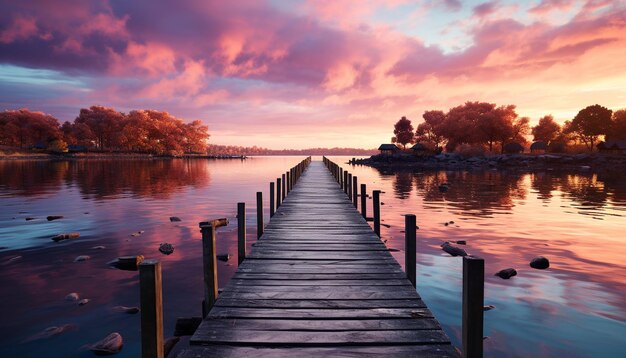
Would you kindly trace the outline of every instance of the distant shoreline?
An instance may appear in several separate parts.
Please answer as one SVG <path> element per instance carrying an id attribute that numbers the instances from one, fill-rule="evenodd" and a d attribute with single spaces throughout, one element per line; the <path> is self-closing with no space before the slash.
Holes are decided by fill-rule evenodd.
<path id="1" fill-rule="evenodd" d="M 626 155 L 622 154 L 589 153 L 577 154 L 507 154 L 487 156 L 474 156 L 466 157 L 453 153 L 447 153 L 430 156 L 416 156 L 404 154 L 376 155 L 365 159 L 355 160 L 354 164 L 365 165 L 379 169 L 394 170 L 412 169 L 417 170 L 507 170 L 524 171 L 561 170 L 585 172 L 597 172 L 626 171 Z"/>

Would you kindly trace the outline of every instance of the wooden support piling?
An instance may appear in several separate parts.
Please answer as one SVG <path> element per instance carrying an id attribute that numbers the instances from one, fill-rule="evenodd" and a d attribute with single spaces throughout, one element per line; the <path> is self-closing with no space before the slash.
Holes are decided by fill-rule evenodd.
<path id="1" fill-rule="evenodd" d="M 286 174 L 282 174 L 282 201 L 284 201 L 287 194 L 286 189 Z"/>
<path id="2" fill-rule="evenodd" d="M 464 358 L 481 358 L 483 355 L 483 326 L 484 284 L 484 259 L 471 256 L 465 256 L 463 260 L 462 326 L 462 344 L 463 348 L 462 353 Z"/>
<path id="3" fill-rule="evenodd" d="M 164 353 L 163 324 L 162 301 L 162 282 L 161 265 L 159 261 L 155 260 L 144 260 L 139 266 L 140 288 L 141 335 L 141 356 L 144 358 L 164 358 Z"/>
<path id="4" fill-rule="evenodd" d="M 286 173 L 286 193 L 287 195 L 290 191 L 291 193 L 291 180 L 290 173 L 288 170 Z"/>
<path id="5" fill-rule="evenodd" d="M 281 178 L 277 178 L 276 181 L 276 208 L 280 207 L 281 203 Z"/>
<path id="6" fill-rule="evenodd" d="M 274 183 L 272 182 L 270 182 L 269 197 L 269 201 L 270 209 L 269 207 L 270 213 L 270 218 L 274 216 L 275 210 L 275 196 Z"/>
<path id="7" fill-rule="evenodd" d="M 353 204 L 355 208 L 358 208 L 358 180 L 357 176 L 353 176 L 352 191 L 353 191 L 352 198 Z"/>
<path id="8" fill-rule="evenodd" d="M 262 192 L 258 192 L 256 193 L 257 215 L 257 239 L 258 239 L 262 236 L 264 227 L 263 214 L 263 205 Z"/>
<path id="9" fill-rule="evenodd" d="M 352 179 L 353 177 L 352 173 L 349 173 L 348 175 L 347 188 L 347 193 L 350 201 L 352 201 L 352 193 L 353 195 L 352 188 Z"/>
<path id="10" fill-rule="evenodd" d="M 216 260 L 216 251 L 215 228 L 211 223 L 204 222 L 206 223 L 200 223 L 200 227 L 202 235 L 203 255 L 203 265 L 204 287 L 203 316 L 204 318 L 206 316 L 213 306 L 218 296 L 218 282 Z"/>
<path id="11" fill-rule="evenodd" d="M 237 204 L 237 211 L 238 233 L 238 266 L 242 263 L 245 258 L 246 254 L 246 218 L 245 203 L 241 202 Z"/>
<path id="12" fill-rule="evenodd" d="M 405 269 L 407 277 L 414 287 L 416 287 L 416 216 L 412 214 L 406 214 L 405 217 Z"/>
<path id="13" fill-rule="evenodd" d="M 374 227 L 374 231 L 378 237 L 381 237 L 381 230 L 380 219 L 381 221 L 380 212 L 380 195 L 381 191 L 379 190 L 374 190 L 373 193 L 373 211 Z"/>
<path id="14" fill-rule="evenodd" d="M 367 197 L 367 193 L 366 184 L 361 184 L 361 211 L 363 218 L 367 219 L 367 201 L 366 203 Z"/>
<path id="15" fill-rule="evenodd" d="M 348 173 L 349 172 L 345 171 L 343 173 L 343 183 L 342 187 L 345 194 L 349 193 L 348 192 L 347 187 L 348 189 Z"/>

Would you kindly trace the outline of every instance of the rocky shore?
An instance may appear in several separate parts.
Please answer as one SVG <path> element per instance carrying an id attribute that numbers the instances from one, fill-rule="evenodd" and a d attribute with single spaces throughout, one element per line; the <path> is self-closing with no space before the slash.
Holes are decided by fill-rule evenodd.
<path id="1" fill-rule="evenodd" d="M 594 153 L 572 154 L 511 154 L 476 156 L 467 157 L 454 153 L 445 153 L 429 156 L 416 156 L 409 153 L 396 153 L 392 155 L 377 155 L 364 159 L 356 159 L 354 163 L 383 169 L 401 169 L 412 168 L 417 169 L 470 170 L 479 170 L 500 169 L 526 171 L 549 170 L 595 171 L 620 171 L 626 173 L 626 154 L 606 154 Z"/>

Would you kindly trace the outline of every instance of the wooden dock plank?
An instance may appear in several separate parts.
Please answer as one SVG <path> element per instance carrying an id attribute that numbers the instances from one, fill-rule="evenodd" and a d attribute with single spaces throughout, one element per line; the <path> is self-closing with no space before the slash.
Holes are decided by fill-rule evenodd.
<path id="1" fill-rule="evenodd" d="M 450 340 L 411 284 L 400 266 L 364 219 L 321 162 L 312 162 L 297 184 L 278 208 L 259 238 L 190 340 L 191 347 L 180 354 L 180 358 L 215 356 L 220 357 L 282 357 L 305 356 L 360 357 L 364 356 L 425 357 L 459 357 L 457 350 L 450 344 Z"/>

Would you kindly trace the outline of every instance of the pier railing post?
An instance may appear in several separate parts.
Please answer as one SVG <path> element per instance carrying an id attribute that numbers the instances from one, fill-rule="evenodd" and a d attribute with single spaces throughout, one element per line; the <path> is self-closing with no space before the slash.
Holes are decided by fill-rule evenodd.
<path id="1" fill-rule="evenodd" d="M 281 178 L 277 178 L 276 181 L 276 208 L 280 207 L 281 203 L 281 197 L 282 199 L 281 192 Z"/>
<path id="2" fill-rule="evenodd" d="M 367 196 L 367 191 L 366 184 L 361 184 L 361 211 L 363 218 L 367 219 L 367 202 L 366 204 Z"/>
<path id="3" fill-rule="evenodd" d="M 269 202 L 270 208 L 269 206 L 270 214 L 270 218 L 274 216 L 275 210 L 275 196 L 274 183 L 272 182 L 270 182 L 269 197 Z"/>
<path id="4" fill-rule="evenodd" d="M 262 192 L 257 192 L 256 194 L 257 216 L 257 239 L 258 239 L 262 236 L 264 227 L 263 216 L 263 205 Z"/>
<path id="5" fill-rule="evenodd" d="M 353 176 L 352 181 L 353 179 L 352 187 L 352 191 L 353 191 L 352 195 L 352 199 L 354 207 L 357 208 L 358 208 L 358 180 L 357 176 Z"/>
<path id="6" fill-rule="evenodd" d="M 380 239 L 381 235 L 381 230 L 380 219 L 381 221 L 380 212 L 380 195 L 381 191 L 379 190 L 374 190 L 373 193 L 373 211 L 374 227 L 374 231 Z"/>
<path id="7" fill-rule="evenodd" d="M 352 201 L 352 173 L 349 173 L 348 176 L 346 192 L 350 201 Z"/>
<path id="8" fill-rule="evenodd" d="M 216 259 L 216 231 L 217 227 L 228 225 L 228 219 L 219 219 L 215 220 L 200 222 L 199 225 L 202 235 L 203 259 L 204 294 L 203 309 L 203 317 L 205 317 L 213 306 L 218 295 L 218 283 Z"/>
<path id="9" fill-rule="evenodd" d="M 416 287 L 416 216 L 412 214 L 406 214 L 405 217 L 405 269 L 407 277 L 414 287 Z"/>
<path id="10" fill-rule="evenodd" d="M 348 189 L 347 191 L 348 185 L 348 172 L 346 171 L 344 171 L 343 176 L 343 190 L 345 194 L 348 194 Z"/>
<path id="11" fill-rule="evenodd" d="M 164 358 L 163 326 L 162 299 L 162 284 L 161 263 L 155 260 L 145 260 L 139 265 L 140 287 L 141 336 L 141 356 L 144 358 Z"/>
<path id="12" fill-rule="evenodd" d="M 476 257 L 467 256 L 463 258 L 463 278 L 462 329 L 462 343 L 463 349 L 462 353 L 464 358 L 482 358 L 483 354 L 483 316 L 484 294 L 484 259 Z"/>
<path id="13" fill-rule="evenodd" d="M 288 194 L 291 190 L 291 184 L 290 171 L 286 172 L 286 185 L 287 183 L 286 190 L 286 194 Z"/>
<path id="14" fill-rule="evenodd" d="M 238 266 L 242 263 L 245 258 L 246 254 L 246 218 L 245 203 L 241 202 L 237 204 L 237 211 L 238 233 Z"/>
<path id="15" fill-rule="evenodd" d="M 282 174 L 282 201 L 284 201 L 287 193 L 286 192 L 286 175 L 284 174 Z"/>

